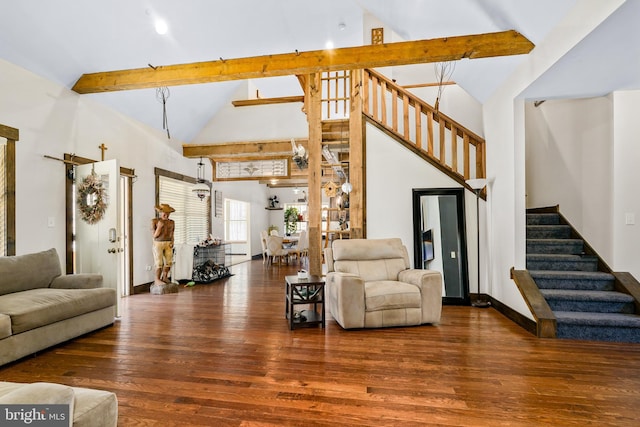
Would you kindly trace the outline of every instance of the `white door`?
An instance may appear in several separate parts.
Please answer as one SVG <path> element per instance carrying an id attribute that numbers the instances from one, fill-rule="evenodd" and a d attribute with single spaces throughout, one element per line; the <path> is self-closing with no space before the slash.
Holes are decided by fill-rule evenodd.
<path id="1" fill-rule="evenodd" d="M 76 171 L 75 240 L 76 269 L 77 273 L 98 273 L 103 275 L 103 286 L 116 289 L 117 297 L 116 316 L 120 317 L 120 301 L 122 294 L 122 263 L 123 241 L 120 220 L 120 199 L 119 195 L 120 187 L 120 177 L 118 160 L 111 160 L 78 166 Z M 94 182 L 100 182 L 102 189 L 100 194 L 90 190 L 81 192 L 83 188 L 97 188 L 91 185 L 93 175 Z M 100 202 L 104 202 L 106 206 L 102 215 L 99 208 L 91 212 L 90 208 Z"/>

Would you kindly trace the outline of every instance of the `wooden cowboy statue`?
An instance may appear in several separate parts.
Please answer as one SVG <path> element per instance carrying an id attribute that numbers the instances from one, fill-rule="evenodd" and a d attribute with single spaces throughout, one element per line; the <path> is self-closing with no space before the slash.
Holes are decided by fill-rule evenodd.
<path id="1" fill-rule="evenodd" d="M 170 213 L 175 212 L 174 208 L 167 204 L 161 204 L 155 207 L 156 210 L 161 216 L 152 220 L 153 243 L 153 250 L 155 269 L 155 279 L 154 284 L 159 285 L 170 283 L 169 275 L 173 260 L 174 229 L 175 227 L 174 221 L 169 218 Z"/>

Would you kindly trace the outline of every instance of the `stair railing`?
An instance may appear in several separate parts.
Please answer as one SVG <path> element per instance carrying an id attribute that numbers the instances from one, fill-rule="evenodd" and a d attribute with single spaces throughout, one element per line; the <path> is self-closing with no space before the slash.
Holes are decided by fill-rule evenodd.
<path id="1" fill-rule="evenodd" d="M 485 140 L 460 124 L 382 75 L 372 70 L 364 70 L 363 85 L 363 111 L 366 116 L 375 121 L 397 137 L 413 145 L 417 150 L 436 162 L 461 180 L 486 177 L 485 160 Z"/>

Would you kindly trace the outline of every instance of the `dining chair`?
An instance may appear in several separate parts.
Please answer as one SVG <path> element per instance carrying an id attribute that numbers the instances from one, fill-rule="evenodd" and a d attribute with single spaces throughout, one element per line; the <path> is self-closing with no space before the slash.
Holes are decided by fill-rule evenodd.
<path id="1" fill-rule="evenodd" d="M 303 256 L 308 262 L 308 256 L 309 242 L 308 233 L 306 230 L 302 230 L 300 234 L 297 246 L 297 249 L 299 253 L 300 260 L 302 263 L 302 260 Z"/>
<path id="2" fill-rule="evenodd" d="M 289 249 L 289 255 L 295 255 L 301 265 L 302 263 L 302 258 L 306 253 L 308 256 L 308 238 L 306 230 L 302 230 L 299 234 L 295 246 Z"/>
<path id="3" fill-rule="evenodd" d="M 289 250 L 284 248 L 283 247 L 283 236 L 268 236 L 266 240 L 267 250 L 267 263 L 272 265 L 276 258 L 278 258 L 281 265 L 283 258 L 288 261 Z"/>
<path id="4" fill-rule="evenodd" d="M 265 230 L 260 231 L 260 235 L 262 250 L 263 264 L 265 264 L 267 260 L 267 246 L 266 241 L 268 236 L 268 232 Z"/>

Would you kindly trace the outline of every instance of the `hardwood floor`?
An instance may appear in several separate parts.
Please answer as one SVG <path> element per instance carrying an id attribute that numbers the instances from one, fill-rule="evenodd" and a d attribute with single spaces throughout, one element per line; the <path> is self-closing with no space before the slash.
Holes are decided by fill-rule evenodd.
<path id="1" fill-rule="evenodd" d="M 344 331 L 329 316 L 326 328 L 289 330 L 284 315 L 284 274 L 294 274 L 296 267 L 284 266 L 263 267 L 261 259 L 231 267 L 235 276 L 210 284 L 181 289 L 178 294 L 161 295 L 139 294 L 123 299 L 123 317 L 112 326 L 0 368 L 1 380 L 21 382 L 46 381 L 110 390 L 119 396 L 119 426 L 265 426 L 269 425 L 342 426 L 350 425 L 507 426 L 637 426 L 640 406 L 640 345 L 537 339 L 492 309 L 445 306 L 440 326 Z"/>

